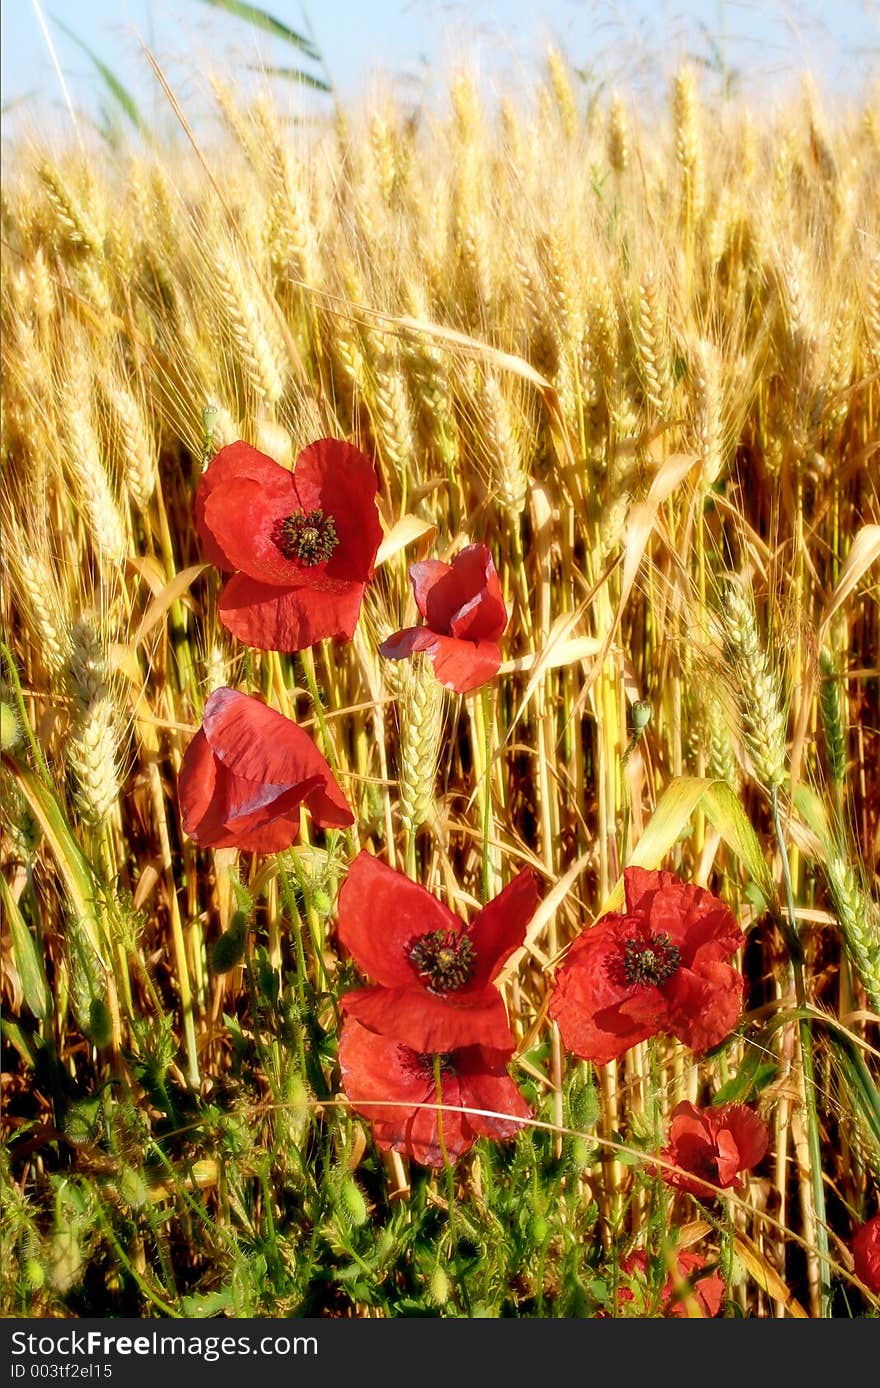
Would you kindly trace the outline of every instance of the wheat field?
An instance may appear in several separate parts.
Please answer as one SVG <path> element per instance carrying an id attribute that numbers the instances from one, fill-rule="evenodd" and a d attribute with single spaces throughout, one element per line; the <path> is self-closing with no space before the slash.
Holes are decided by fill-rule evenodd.
<path id="1" fill-rule="evenodd" d="M 659 1316 L 671 1257 L 687 1248 L 719 1269 L 726 1316 L 876 1316 L 879 1297 L 853 1271 L 852 1235 L 878 1211 L 880 956 L 880 110 L 826 111 L 810 82 L 780 111 L 710 97 L 687 66 L 654 111 L 622 92 L 591 95 L 554 51 L 538 89 L 493 104 L 465 71 L 433 112 L 379 101 L 292 128 L 265 94 L 246 103 L 231 83 L 213 83 L 221 134 L 208 141 L 53 148 L 22 138 L 8 157 L 3 192 L 2 958 L 4 1127 L 3 1314 L 33 1316 Z M 524 866 L 538 874 L 540 906 L 499 980 L 517 1047 L 510 1073 L 534 1116 L 511 1142 L 486 1141 L 438 1170 L 379 1148 L 339 1082 L 339 999 L 357 976 L 336 935 L 337 894 L 356 852 L 367 849 L 467 917 Z M 219 618 L 220 576 L 199 547 L 192 500 L 215 452 L 241 439 L 286 467 L 321 437 L 352 441 L 376 464 L 383 539 L 353 639 L 284 655 L 237 642 Z M 699 1056 L 667 1036 L 596 1066 L 567 1053 L 547 1007 L 569 945 L 616 903 L 627 863 L 670 870 L 722 898 L 745 933 L 743 1014 L 729 1039 Z M 351 830 L 319 830 L 304 814 L 299 844 L 277 856 L 199 847 L 181 826 L 177 775 L 210 693 L 225 685 L 257 695 L 308 732 L 324 753 L 355 815 Z M 378 645 L 414 617 L 407 567 L 481 542 L 490 547 L 509 616 L 498 677 L 473 695 L 447 692 L 424 664 L 384 660 Z M 707 1202 L 667 1188 L 652 1164 L 673 1108 L 681 1102 L 747 1104 L 768 1125 L 770 1150 L 742 1187 Z M 621 1295 L 634 1248 L 649 1254 L 648 1302 Z M 701 1314 L 692 1294 L 673 1313 Z"/>

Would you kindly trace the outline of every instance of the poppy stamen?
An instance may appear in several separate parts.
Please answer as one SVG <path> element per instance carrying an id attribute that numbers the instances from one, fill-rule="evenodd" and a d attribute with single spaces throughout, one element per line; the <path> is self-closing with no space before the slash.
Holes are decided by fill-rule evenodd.
<path id="1" fill-rule="evenodd" d="M 635 938 L 627 940 L 624 947 L 623 971 L 628 984 L 632 986 L 648 985 L 658 987 L 669 980 L 676 972 L 680 964 L 680 950 L 666 934 L 657 934 L 646 938 Z"/>
<path id="2" fill-rule="evenodd" d="M 318 509 L 308 513 L 295 512 L 276 522 L 272 534 L 273 541 L 284 556 L 291 560 L 297 560 L 309 568 L 330 559 L 339 541 L 334 519 Z"/>
<path id="3" fill-rule="evenodd" d="M 441 929 L 426 934 L 411 941 L 408 948 L 408 957 L 418 973 L 426 980 L 429 991 L 441 995 L 461 988 L 471 979 L 476 966 L 476 950 L 469 936 L 462 932 Z"/>

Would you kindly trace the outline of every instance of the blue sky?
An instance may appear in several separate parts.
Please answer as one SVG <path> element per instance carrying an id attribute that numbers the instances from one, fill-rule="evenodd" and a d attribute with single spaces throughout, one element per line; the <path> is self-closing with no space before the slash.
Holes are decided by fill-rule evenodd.
<path id="1" fill-rule="evenodd" d="M 486 82 L 505 84 L 524 71 L 533 78 L 549 41 L 554 41 L 577 67 L 590 67 L 605 81 L 631 86 L 656 80 L 661 63 L 667 70 L 683 52 L 710 53 L 704 30 L 725 38 L 728 59 L 756 95 L 783 88 L 808 66 L 835 98 L 858 97 L 880 57 L 880 5 L 873 0 L 763 0 L 510 0 L 259 0 L 254 2 L 298 31 L 309 25 L 332 78 L 345 98 L 355 98 L 387 71 L 401 96 L 441 81 L 470 55 Z M 301 63 L 295 51 L 198 0 L 39 0 L 75 108 L 96 114 L 103 89 L 88 58 L 55 23 L 56 18 L 73 30 L 127 86 L 153 121 L 162 102 L 140 50 L 137 32 L 159 57 L 188 110 L 199 107 L 202 73 L 227 71 L 250 82 L 249 65 Z M 23 119 L 30 125 L 64 119 L 62 96 L 32 0 L 2 0 L 2 87 L 10 131 Z M 280 92 L 292 96 L 289 83 Z"/>

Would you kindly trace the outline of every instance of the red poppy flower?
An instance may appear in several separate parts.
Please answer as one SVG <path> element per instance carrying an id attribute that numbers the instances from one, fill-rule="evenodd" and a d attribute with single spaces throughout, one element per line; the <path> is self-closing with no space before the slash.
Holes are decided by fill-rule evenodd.
<path id="1" fill-rule="evenodd" d="M 703 1051 L 721 1042 L 735 1025 L 741 1006 L 744 981 L 741 974 L 725 961 L 741 944 L 744 937 L 728 906 L 704 889 L 681 881 L 673 873 L 632 867 L 624 870 L 626 912 L 607 914 L 575 941 L 558 976 L 550 1004 L 550 1016 L 558 1022 L 565 1047 L 580 1057 L 598 1063 L 609 1063 L 638 1042 L 658 1033 L 671 1033 L 695 1051 Z"/>
<path id="2" fill-rule="evenodd" d="M 316 824 L 322 827 L 346 827 L 354 821 L 351 811 L 328 765 L 308 735 L 288 719 L 253 697 L 228 688 L 219 688 L 210 695 L 205 706 L 202 727 L 187 747 L 179 771 L 179 795 L 185 831 L 201 846 L 239 848 L 262 853 L 279 852 L 298 840 L 301 804 L 305 804 Z"/>
<path id="3" fill-rule="evenodd" d="M 661 1154 L 664 1159 L 683 1170 L 675 1172 L 663 1167 L 660 1173 L 666 1183 L 705 1199 L 711 1198 L 713 1192 L 690 1177 L 696 1177 L 722 1188 L 745 1188 L 743 1174 L 761 1161 L 769 1147 L 769 1133 L 763 1121 L 743 1104 L 728 1104 L 703 1110 L 684 1100 L 670 1115 L 670 1144 Z"/>
<path id="4" fill-rule="evenodd" d="M 262 649 L 292 651 L 303 649 L 326 637 L 351 638 L 357 622 L 365 586 L 370 578 L 382 532 L 376 505 L 377 473 L 368 458 L 349 443 L 327 438 L 310 444 L 299 456 L 293 473 L 241 441 L 219 451 L 201 478 L 195 500 L 195 521 L 205 555 L 221 570 L 233 572 L 220 596 L 220 617 L 225 626 L 245 643 Z"/>
<path id="5" fill-rule="evenodd" d="M 537 905 L 537 881 L 531 869 L 523 869 L 509 885 L 477 914 L 469 927 L 420 885 L 363 851 L 354 861 L 339 894 L 338 938 L 362 970 L 380 985 L 347 992 L 341 999 L 344 1009 L 372 1031 L 392 1037 L 421 1053 L 439 1053 L 474 1044 L 502 1050 L 509 1042 L 510 1032 L 503 1001 L 492 982 L 512 953 L 522 944 L 527 924 Z"/>
<path id="6" fill-rule="evenodd" d="M 880 1297 L 880 1213 L 861 1226 L 852 1241 L 852 1250 L 855 1275 L 873 1292 Z"/>
<path id="7" fill-rule="evenodd" d="M 707 1262 L 701 1255 L 683 1251 L 676 1254 L 676 1273 L 668 1277 L 662 1289 L 660 1300 L 660 1311 L 666 1317 L 689 1317 L 694 1300 L 705 1318 L 713 1318 L 719 1315 L 724 1300 L 725 1286 L 722 1277 L 715 1271 L 703 1272 Z M 631 1287 L 620 1286 L 617 1293 L 618 1304 L 635 1303 L 643 1310 L 647 1310 L 649 1298 L 647 1282 L 647 1256 L 644 1250 L 636 1250 L 621 1261 L 620 1271 L 631 1279 Z"/>
<path id="8" fill-rule="evenodd" d="M 350 1017 L 343 1024 L 339 1045 L 339 1059 L 345 1093 L 357 1112 L 372 1122 L 377 1145 L 383 1150 L 397 1150 L 423 1165 L 438 1166 L 445 1164 L 439 1137 L 437 1108 L 415 1106 L 436 1104 L 435 1055 L 414 1051 L 394 1038 L 373 1033 Z M 514 1046 L 509 1035 L 506 1049 L 490 1050 L 477 1045 L 453 1049 L 439 1055 L 440 1093 L 444 1145 L 452 1163 L 467 1151 L 479 1136 L 505 1140 L 515 1135 L 531 1112 L 505 1068 Z M 484 1113 L 460 1113 L 461 1108 L 480 1109 Z"/>
<path id="9" fill-rule="evenodd" d="M 493 678 L 501 664 L 501 653 L 497 643 L 508 622 L 497 573 L 490 552 L 484 544 L 473 544 L 462 550 L 450 565 L 433 559 L 412 565 L 409 572 L 418 609 L 427 625 L 404 629 L 387 638 L 380 647 L 381 653 L 393 659 L 403 659 L 417 652 L 425 652 L 432 662 L 435 674 L 443 685 L 461 694 L 477 688 Z"/>

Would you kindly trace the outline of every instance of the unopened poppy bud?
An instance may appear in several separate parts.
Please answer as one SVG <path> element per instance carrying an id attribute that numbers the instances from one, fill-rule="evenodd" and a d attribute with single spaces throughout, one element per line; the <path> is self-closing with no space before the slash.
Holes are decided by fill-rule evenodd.
<path id="1" fill-rule="evenodd" d="M 123 1200 L 134 1209 L 141 1209 L 146 1205 L 149 1199 L 149 1191 L 143 1177 L 132 1167 L 128 1167 L 123 1172 L 119 1182 L 119 1192 Z"/>
<path id="2" fill-rule="evenodd" d="M 536 1214 L 531 1217 L 529 1228 L 530 1237 L 533 1243 L 538 1246 L 543 1245 L 547 1238 L 549 1231 L 549 1225 L 547 1219 L 542 1215 Z"/>
<path id="3" fill-rule="evenodd" d="M 0 749 L 4 752 L 11 752 L 19 745 L 22 739 L 22 730 L 17 716 L 13 708 L 4 701 L 0 701 Z"/>
<path id="4" fill-rule="evenodd" d="M 318 915 L 324 918 L 328 917 L 331 913 L 333 908 L 333 903 L 327 892 L 319 888 L 312 893 L 312 903 Z"/>
<path id="5" fill-rule="evenodd" d="M 594 1151 L 584 1139 L 578 1137 L 571 1139 L 570 1153 L 572 1168 L 579 1171 L 591 1165 L 594 1157 Z"/>
<path id="6" fill-rule="evenodd" d="M 211 967 L 214 973 L 227 973 L 240 962 L 244 955 L 246 940 L 246 919 L 243 913 L 237 911 L 233 916 L 230 926 L 215 942 L 211 955 Z"/>
<path id="7" fill-rule="evenodd" d="M 352 1177 L 348 1177 L 343 1184 L 341 1193 L 343 1206 L 352 1225 L 357 1228 L 362 1226 L 367 1220 L 367 1210 L 365 1198 L 359 1185 Z"/>
<path id="8" fill-rule="evenodd" d="M 112 1035 L 112 1021 L 109 1009 L 105 1001 L 100 998 L 93 998 L 90 1003 L 89 1014 L 88 1035 L 93 1045 L 100 1049 L 109 1045 Z"/>
<path id="9" fill-rule="evenodd" d="M 437 1305 L 444 1306 L 448 1300 L 449 1294 L 449 1279 L 444 1269 L 438 1265 L 433 1272 L 430 1281 L 430 1295 Z"/>

